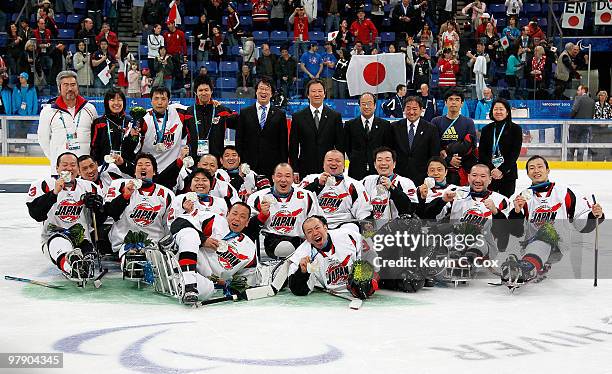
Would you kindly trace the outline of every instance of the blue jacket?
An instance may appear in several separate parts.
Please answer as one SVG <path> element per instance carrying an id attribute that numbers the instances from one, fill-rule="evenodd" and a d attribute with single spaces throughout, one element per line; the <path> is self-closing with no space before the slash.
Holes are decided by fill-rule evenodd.
<path id="1" fill-rule="evenodd" d="M 387 102 L 383 103 L 381 107 L 383 112 L 386 117 L 391 117 L 401 119 L 403 118 L 404 108 L 405 101 L 406 97 L 400 97 L 396 94 L 393 98 L 388 100 Z"/>
<path id="2" fill-rule="evenodd" d="M 483 100 L 479 100 L 476 107 L 474 119 L 477 120 L 484 120 L 489 119 L 489 114 L 492 106 L 493 100 L 493 99 L 489 100 L 481 99 Z"/>
<path id="3" fill-rule="evenodd" d="M 4 114 L 9 115 L 13 114 L 13 110 L 12 95 L 11 89 L 7 87 L 1 89 L 0 96 L 1 96 L 2 104 L 4 108 Z"/>
<path id="4" fill-rule="evenodd" d="M 12 101 L 13 114 L 18 115 L 36 115 L 38 112 L 38 99 L 36 89 L 33 87 L 28 87 L 24 89 L 17 86 L 13 88 Z M 22 110 L 22 103 L 26 103 L 26 108 Z"/>

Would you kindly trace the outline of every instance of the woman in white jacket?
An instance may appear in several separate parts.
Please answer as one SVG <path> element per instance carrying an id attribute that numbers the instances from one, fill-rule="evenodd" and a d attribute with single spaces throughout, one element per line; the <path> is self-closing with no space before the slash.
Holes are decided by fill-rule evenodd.
<path id="1" fill-rule="evenodd" d="M 94 119 L 98 117 L 95 107 L 80 95 L 77 79 L 77 74 L 73 71 L 63 71 L 58 74 L 56 81 L 60 95 L 53 104 L 43 106 L 40 115 L 38 129 L 38 137 L 39 143 L 44 153 L 50 161 L 53 169 L 55 169 L 56 158 L 60 154 L 67 151 L 73 152 L 78 156 L 90 154 L 91 128 Z"/>
<path id="2" fill-rule="evenodd" d="M 153 33 L 148 35 L 147 39 L 148 53 L 147 57 L 148 59 L 148 68 L 150 69 L 152 77 L 155 77 L 156 73 L 153 66 L 155 61 L 159 56 L 159 48 L 165 46 L 165 41 L 163 35 L 161 35 L 162 28 L 160 24 L 156 24 L 153 29 Z"/>
<path id="3" fill-rule="evenodd" d="M 93 83 L 93 74 L 90 62 L 90 53 L 86 52 L 86 47 L 84 41 L 79 41 L 77 45 L 77 51 L 73 58 L 74 69 L 76 70 L 77 74 L 77 78 L 79 87 L 85 94 L 89 88 Z"/>

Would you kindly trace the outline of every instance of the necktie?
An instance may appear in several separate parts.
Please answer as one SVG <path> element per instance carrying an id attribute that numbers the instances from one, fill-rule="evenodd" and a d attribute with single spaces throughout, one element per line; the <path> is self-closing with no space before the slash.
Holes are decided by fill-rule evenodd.
<path id="1" fill-rule="evenodd" d="M 408 131 L 408 135 L 409 147 L 412 148 L 414 138 L 415 134 L 414 127 L 414 123 L 411 123 L 409 133 Z"/>
<path id="2" fill-rule="evenodd" d="M 260 127 L 262 130 L 264 126 L 266 121 L 266 106 L 261 106 L 261 115 L 259 121 Z"/>
<path id="3" fill-rule="evenodd" d="M 365 126 L 366 134 L 369 134 L 370 130 L 370 126 L 369 121 L 367 118 L 365 121 Z"/>
<path id="4" fill-rule="evenodd" d="M 320 120 L 319 115 L 319 110 L 317 109 L 315 109 L 314 114 L 314 120 L 317 131 L 319 128 L 319 124 Z"/>

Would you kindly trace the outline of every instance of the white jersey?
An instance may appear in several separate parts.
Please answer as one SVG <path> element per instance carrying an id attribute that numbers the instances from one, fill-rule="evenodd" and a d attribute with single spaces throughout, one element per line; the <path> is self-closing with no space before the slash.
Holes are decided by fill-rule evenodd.
<path id="1" fill-rule="evenodd" d="M 199 198 L 194 204 L 193 212 L 187 213 L 182 206 L 188 194 L 182 194 L 175 197 L 169 214 L 168 215 L 168 223 L 170 226 L 176 218 L 183 218 L 189 221 L 193 226 L 195 228 L 200 231 L 202 230 L 202 222 L 207 219 L 212 215 L 226 216 L 228 211 L 226 202 L 221 198 L 210 196 L 205 200 Z"/>
<path id="2" fill-rule="evenodd" d="M 485 206 L 484 201 L 488 199 L 492 200 L 497 208 L 501 212 L 507 212 L 509 205 L 508 199 L 504 196 L 496 192 L 489 191 L 482 197 L 475 197 L 470 195 L 470 186 L 462 186 L 454 190 L 463 192 L 467 197 L 462 199 L 455 198 L 455 200 L 446 204 L 435 219 L 441 220 L 448 217 L 451 221 L 463 223 L 467 222 L 482 228 L 489 228 L 494 214 Z"/>
<path id="3" fill-rule="evenodd" d="M 124 173 L 113 163 L 109 164 L 105 164 L 98 167 L 98 172 L 99 176 L 98 180 L 94 183 L 100 188 L 102 192 L 102 196 L 105 196 L 108 189 L 114 180 L 127 178 L 131 178 L 131 176 Z"/>
<path id="4" fill-rule="evenodd" d="M 363 220 L 370 216 L 372 209 L 368 196 L 363 185 L 358 181 L 345 175 L 342 179 L 336 178 L 335 182 L 332 186 L 326 184 L 318 195 L 318 202 L 329 224 L 333 227 L 345 222 L 355 220 Z M 319 174 L 312 174 L 307 176 L 302 180 L 301 187 L 304 188 L 312 183 L 318 183 Z"/>
<path id="5" fill-rule="evenodd" d="M 307 217 L 314 215 L 324 215 L 318 204 L 316 197 L 312 192 L 304 190 L 300 188 L 294 188 L 288 197 L 282 197 L 274 196 L 271 188 L 255 192 L 249 197 L 247 204 L 251 207 L 253 216 L 260 214 L 260 205 L 266 198 L 272 201 L 270 208 L 270 215 L 262 227 L 263 232 L 279 235 L 303 238 L 302 224 Z"/>
<path id="6" fill-rule="evenodd" d="M 210 216 L 205 225 L 204 236 L 227 242 L 227 252 L 221 252 L 205 247 L 198 251 L 198 262 L 197 269 L 199 273 L 205 276 L 215 275 L 221 277 L 230 277 L 244 269 L 246 267 L 255 263 L 256 245 L 249 237 L 242 233 L 234 233 L 230 230 L 227 222 L 224 217 L 216 216 Z"/>
<path id="7" fill-rule="evenodd" d="M 593 229 L 594 224 L 589 225 L 588 219 L 592 206 L 586 197 L 578 196 L 570 189 L 566 186 L 552 183 L 544 192 L 533 192 L 532 198 L 527 201 L 523 208 L 522 213 L 526 219 L 525 226 L 525 239 L 529 240 L 534 238 L 537 232 L 544 224 L 548 223 L 553 224 L 560 238 L 559 243 L 559 247 L 562 251 L 568 249 L 571 242 L 571 229 L 567 226 L 571 223 L 577 231 L 588 232 Z M 516 196 L 521 194 L 521 191 L 512 196 L 511 201 L 513 201 Z M 514 214 L 514 206 L 512 204 L 510 214 Z"/>
<path id="8" fill-rule="evenodd" d="M 167 224 L 168 218 L 174 195 L 169 189 L 158 184 L 154 184 L 148 188 L 143 187 L 132 194 L 129 200 L 125 200 L 122 194 L 124 186 L 129 180 L 123 179 L 114 181 L 106 194 L 106 203 L 117 203 L 125 207 L 119 217 L 113 217 L 115 221 L 109 233 L 109 238 L 114 251 L 120 251 L 123 255 L 123 246 L 125 238 L 130 230 L 134 232 L 141 231 L 147 233 L 149 239 L 156 243 L 163 237 L 169 233 L 169 228 Z M 114 215 L 113 210 L 107 213 Z"/>
<path id="9" fill-rule="evenodd" d="M 54 231 L 49 225 L 53 225 L 60 229 L 67 229 L 77 224 L 81 224 L 84 229 L 85 239 L 91 241 L 90 234 L 91 220 L 89 211 L 85 206 L 82 198 L 85 193 L 90 192 L 98 194 L 102 196 L 101 191 L 96 185 L 91 182 L 77 178 L 70 187 L 65 187 L 57 196 L 53 195 L 54 202 L 50 210 L 46 214 L 46 218 L 43 222 L 43 227 L 41 236 L 41 240 L 45 242 L 52 236 Z M 42 196 L 53 191 L 57 179 L 54 177 L 49 177 L 42 180 L 37 181 L 31 184 L 26 201 L 30 203 Z M 31 209 L 41 208 L 40 203 L 38 200 L 33 207 L 29 207 L 30 211 Z"/>
<path id="10" fill-rule="evenodd" d="M 373 218 L 377 220 L 383 219 L 388 220 L 396 218 L 399 216 L 398 211 L 393 201 L 390 197 L 390 192 L 384 188 L 378 188 L 380 177 L 379 175 L 371 175 L 365 177 L 362 182 L 369 197 L 372 206 Z M 394 174 L 391 180 L 391 184 L 405 193 L 409 198 L 411 203 L 418 204 L 418 201 L 416 187 L 410 179 Z"/>
<path id="11" fill-rule="evenodd" d="M 238 196 L 238 193 L 233 186 L 232 186 L 226 181 L 217 177 L 215 177 L 210 190 L 209 194 L 223 199 L 229 198 L 230 205 L 241 200 Z M 194 169 L 188 169 L 183 166 L 179 173 L 179 174 L 176 186 L 176 191 L 182 191 L 186 190 L 185 181 L 190 175 Z"/>
<path id="12" fill-rule="evenodd" d="M 142 126 L 140 141 L 140 147 L 137 147 L 136 152 L 151 153 L 155 158 L 160 172 L 164 170 L 179 158 L 181 147 L 187 144 L 186 139 L 186 129 L 184 122 L 186 115 L 183 111 L 186 107 L 180 104 L 172 104 L 168 106 L 165 117 L 160 117 L 154 114 L 151 108 L 143 118 L 144 122 Z M 155 118 L 157 121 L 157 127 L 155 124 Z M 156 132 L 160 132 L 161 138 Z"/>
<path id="13" fill-rule="evenodd" d="M 238 196 L 242 201 L 246 201 L 249 195 L 257 191 L 256 180 L 257 174 L 251 170 L 246 176 L 245 174 L 244 181 L 240 187 L 237 191 Z M 217 178 L 223 181 L 225 181 L 231 184 L 231 176 L 227 171 L 223 169 L 219 169 L 216 174 Z"/>
<path id="14" fill-rule="evenodd" d="M 435 199 L 443 196 L 446 191 L 452 191 L 458 187 L 452 184 L 448 184 L 450 185 L 443 187 L 434 186 L 433 188 L 429 189 L 428 190 L 427 195 L 425 199 L 425 203 L 427 204 L 431 202 Z"/>
<path id="15" fill-rule="evenodd" d="M 310 257 L 313 266 L 315 270 L 311 273 L 307 284 L 312 292 L 316 285 L 332 290 L 347 290 L 347 283 L 353 262 L 361 256 L 362 244 L 362 237 L 360 234 L 350 230 L 341 229 L 333 229 L 328 231 L 330 243 L 326 246 L 327 251 L 322 250 L 318 250 L 308 242 L 305 242 L 300 245 L 289 259 L 290 263 L 289 274 L 293 274 L 297 271 L 301 271 L 299 267 L 300 260 L 305 257 Z"/>
<path id="16" fill-rule="evenodd" d="M 77 100 L 75 108 L 67 108 L 60 95 L 54 104 L 48 105 L 44 105 L 40 113 L 38 129 L 38 141 L 45 155 L 50 161 L 52 169 L 55 169 L 57 156 L 68 151 L 75 153 L 78 156 L 90 154 L 91 131 L 93 122 L 98 116 L 95 107 L 90 102 L 79 96 Z"/>

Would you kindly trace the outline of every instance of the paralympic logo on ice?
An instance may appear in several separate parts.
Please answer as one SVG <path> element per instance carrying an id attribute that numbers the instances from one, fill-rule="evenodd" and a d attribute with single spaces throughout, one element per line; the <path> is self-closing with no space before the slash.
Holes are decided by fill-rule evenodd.
<path id="1" fill-rule="evenodd" d="M 177 325 L 195 323 L 195 321 L 183 321 L 116 327 L 89 331 L 65 337 L 56 341 L 53 346 L 54 350 L 65 353 L 94 356 L 102 356 L 104 355 L 85 351 L 81 348 L 84 344 L 95 339 L 114 333 L 129 330 L 160 326 L 160 330 L 142 337 L 133 342 L 119 353 L 119 362 L 125 368 L 140 372 L 153 373 L 189 373 L 203 371 L 216 368 L 213 366 L 190 369 L 180 369 L 164 366 L 148 359 L 143 353 L 146 344 L 153 339 L 169 331 L 171 327 Z M 343 357 L 342 351 L 327 343 L 325 352 L 316 355 L 274 359 L 262 359 L 242 358 L 235 356 L 223 357 L 177 351 L 172 349 L 162 349 L 167 352 L 182 357 L 199 359 L 217 363 L 244 365 L 252 366 L 285 367 L 312 366 L 320 365 L 336 361 Z"/>

